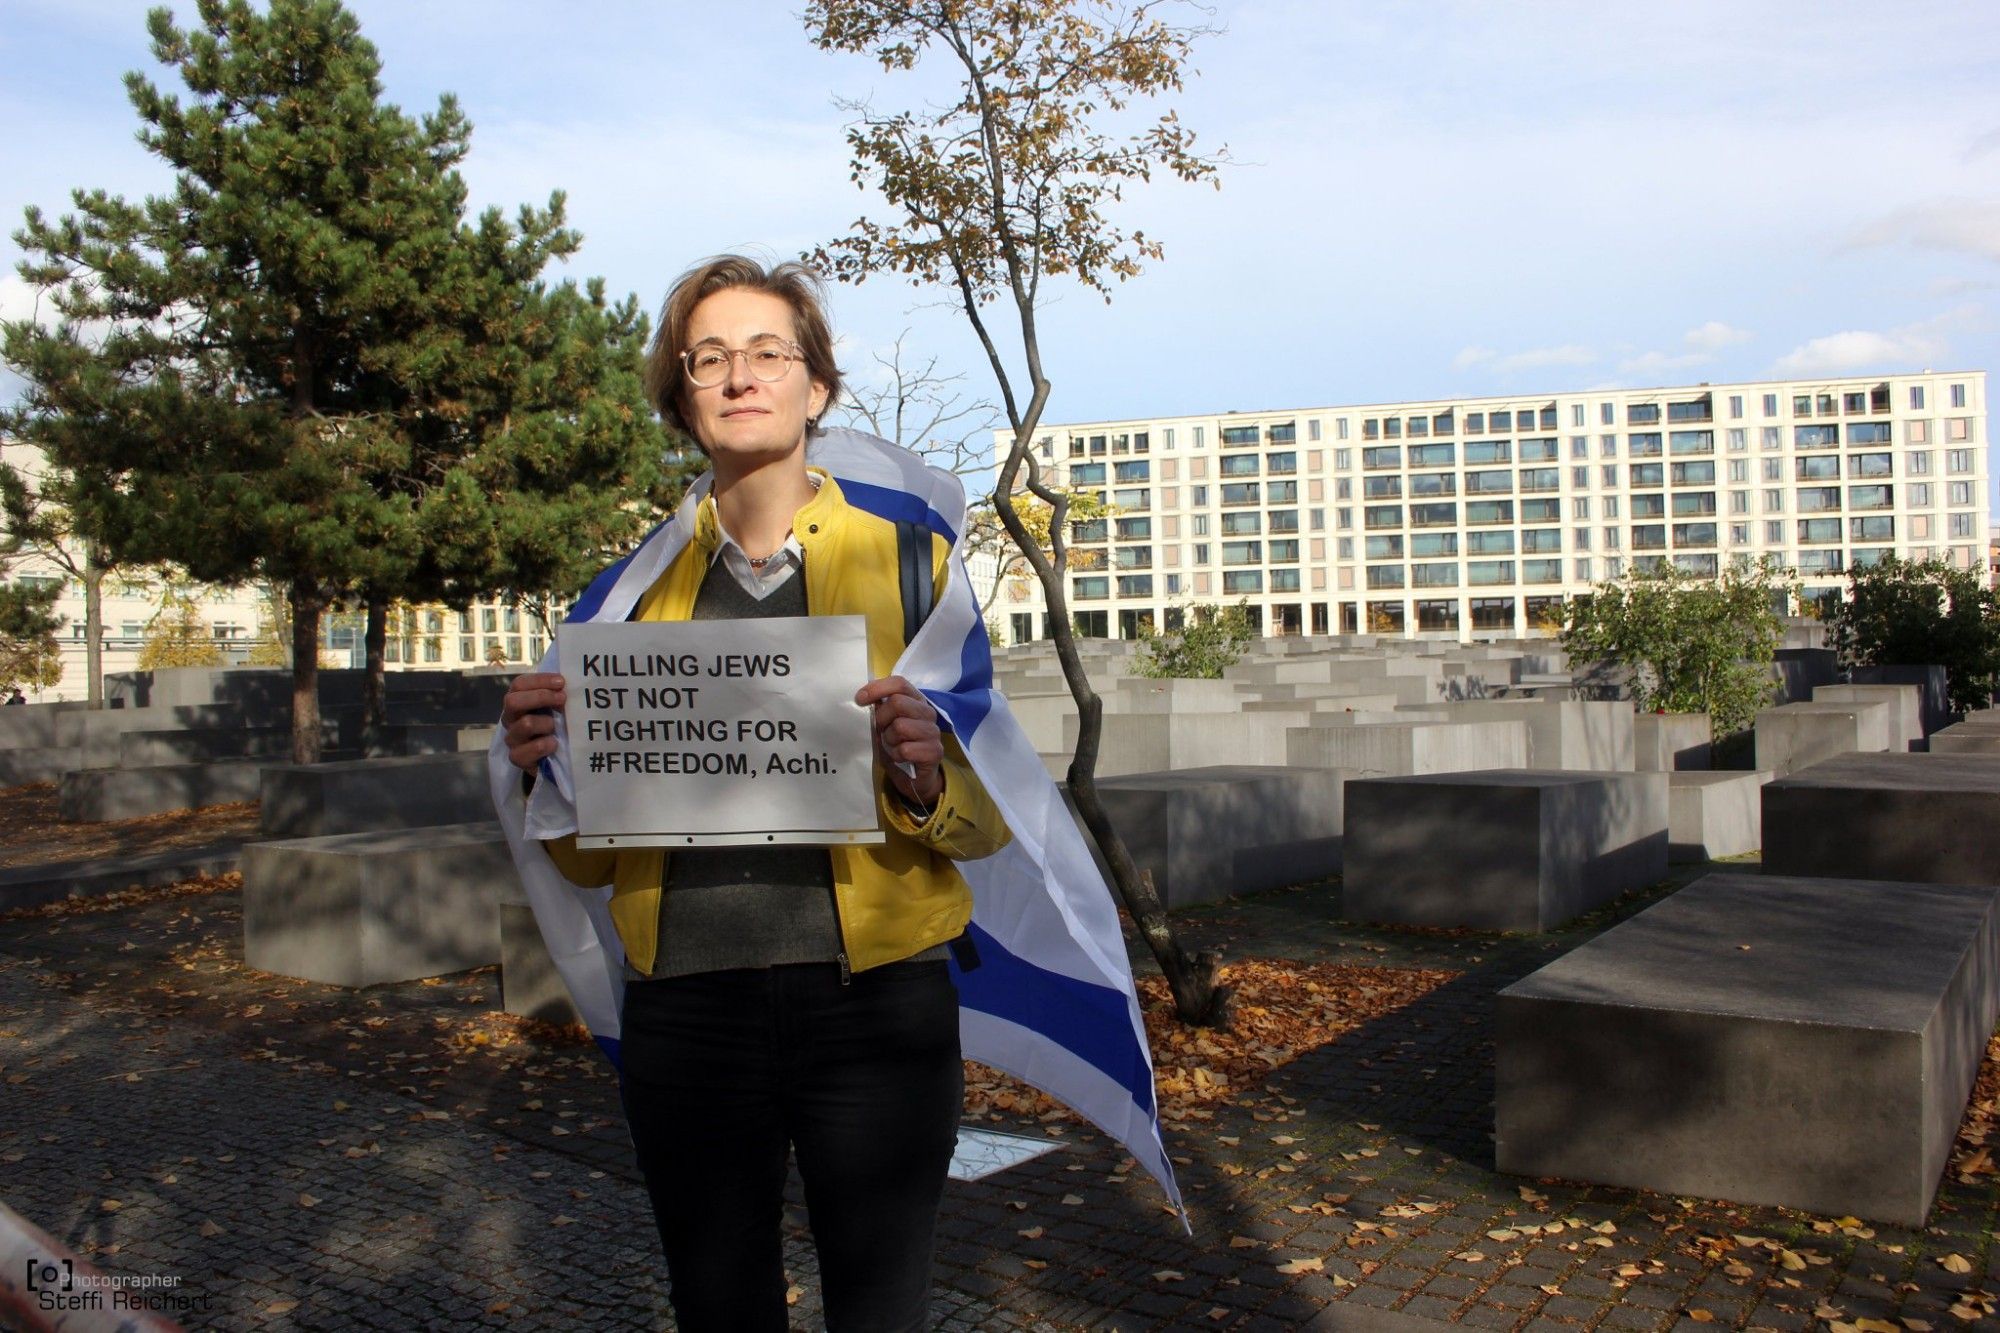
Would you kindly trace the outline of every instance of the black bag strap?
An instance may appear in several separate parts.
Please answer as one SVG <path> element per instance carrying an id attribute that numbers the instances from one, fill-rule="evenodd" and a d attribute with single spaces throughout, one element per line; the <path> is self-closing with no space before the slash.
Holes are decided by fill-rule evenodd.
<path id="1" fill-rule="evenodd" d="M 934 585 L 930 556 L 932 545 L 929 530 L 914 522 L 896 521 L 902 606 L 904 617 L 904 640 L 906 645 L 913 640 L 933 609 Z"/>
<path id="2" fill-rule="evenodd" d="M 914 522 L 896 521 L 901 600 L 904 616 L 904 640 L 906 645 L 913 640 L 933 609 L 935 588 L 930 557 L 932 546 L 931 535 L 928 529 Z M 977 969 L 981 962 L 976 947 L 968 936 L 962 935 L 948 942 L 954 960 L 963 972 Z"/>

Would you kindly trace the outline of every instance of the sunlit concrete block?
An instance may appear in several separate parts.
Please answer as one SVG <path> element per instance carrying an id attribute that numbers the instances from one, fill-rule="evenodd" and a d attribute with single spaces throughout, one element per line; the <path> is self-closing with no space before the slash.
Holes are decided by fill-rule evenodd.
<path id="1" fill-rule="evenodd" d="M 1705 877 L 1499 993 L 1496 1008 L 1496 1164 L 1504 1171 L 1862 1218 L 1915 1227 L 1925 1222 L 2000 1005 L 2000 893 L 1992 888 L 1717 873 Z"/>

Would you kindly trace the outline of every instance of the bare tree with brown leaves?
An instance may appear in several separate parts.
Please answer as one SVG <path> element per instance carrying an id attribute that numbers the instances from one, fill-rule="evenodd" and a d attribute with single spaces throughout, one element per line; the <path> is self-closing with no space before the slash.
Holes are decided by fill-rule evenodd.
<path id="1" fill-rule="evenodd" d="M 1051 280 L 1067 280 L 1103 296 L 1164 254 L 1158 242 L 1111 219 L 1126 187 L 1161 174 L 1217 184 L 1224 155 L 1202 153 L 1172 110 L 1127 131 L 1132 104 L 1180 92 L 1194 43 L 1211 30 L 1162 18 L 1184 6 L 1112 0 L 810 0 L 803 18 L 821 49 L 872 56 L 888 72 L 913 70 L 927 53 L 950 62 L 958 81 L 956 100 L 914 111 L 880 112 L 864 102 L 845 104 L 856 117 L 847 134 L 855 182 L 876 188 L 901 215 L 892 222 L 859 218 L 849 234 L 818 248 L 812 258 L 843 282 L 885 273 L 952 292 L 989 358 L 1013 440 L 996 478 L 990 505 L 1044 590 L 1056 652 L 1079 711 L 1080 732 L 1067 780 L 1078 810 L 1111 869 L 1114 885 L 1163 971 L 1184 1021 L 1207 1025 L 1226 1021 L 1227 988 L 1217 983 L 1217 956 L 1183 951 L 1150 880 L 1142 876 L 1107 817 L 1094 783 L 1103 709 L 1083 670 L 1067 605 L 1067 495 L 1044 478 L 1031 446 L 1050 392 L 1036 322 Z M 1022 485 L 1050 509 L 1046 550 L 1015 505 Z M 995 305 L 1011 313 L 1014 330 L 988 322 Z"/>

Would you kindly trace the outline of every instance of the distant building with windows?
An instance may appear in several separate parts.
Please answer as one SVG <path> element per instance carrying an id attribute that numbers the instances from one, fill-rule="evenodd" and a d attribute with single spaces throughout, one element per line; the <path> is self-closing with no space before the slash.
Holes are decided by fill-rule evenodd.
<path id="1" fill-rule="evenodd" d="M 1044 425 L 1034 447 L 1058 481 L 1104 495 L 1115 516 L 1072 526 L 1068 596 L 1083 634 L 1134 639 L 1144 626 L 1174 628 L 1190 604 L 1246 602 L 1264 634 L 1372 633 L 1464 639 L 1535 635 L 1559 626 L 1563 602 L 1626 570 L 1671 563 L 1703 577 L 1766 558 L 1798 571 L 1809 599 L 1841 595 L 1845 570 L 1895 554 L 1987 571 L 1990 520 L 1985 372 L 1919 374 L 1498 396 Z M 1010 579 L 994 610 L 1009 643 L 1046 636 L 1047 606 L 1033 579 Z"/>
<path id="2" fill-rule="evenodd" d="M 393 614 L 385 647 L 388 670 L 459 669 L 493 664 L 529 665 L 539 660 L 550 639 L 532 604 L 488 597 L 459 612 L 441 606 L 400 608 Z M 58 634 L 64 675 L 57 685 L 29 695 L 33 701 L 81 700 L 88 696 L 83 586 L 57 562 L 29 552 L 0 561 L 0 581 L 61 588 L 55 609 L 65 620 Z M 150 622 L 159 610 L 165 586 L 159 569 L 120 569 L 106 578 L 103 588 L 103 670 L 107 673 L 137 670 Z M 198 585 L 190 589 L 206 629 L 227 664 L 241 665 L 264 632 L 264 605 L 255 587 Z M 322 660 L 342 667 L 366 665 L 362 617 L 327 614 L 321 624 Z M 0 458 L 34 487 L 43 473 L 43 456 L 31 445 L 0 441 Z M 547 610 L 557 620 L 567 606 L 559 600 Z"/>

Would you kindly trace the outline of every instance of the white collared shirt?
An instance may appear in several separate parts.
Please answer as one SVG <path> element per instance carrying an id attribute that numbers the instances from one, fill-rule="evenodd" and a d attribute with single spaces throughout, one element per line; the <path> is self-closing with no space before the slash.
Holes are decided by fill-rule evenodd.
<path id="1" fill-rule="evenodd" d="M 761 601 L 786 583 L 803 566 L 803 550 L 794 533 L 788 532 L 784 544 L 759 566 L 753 565 L 747 554 L 722 524 L 718 508 L 716 519 L 720 542 L 713 559 L 722 561 L 743 590 L 755 600 Z M 808 478 L 816 492 L 821 484 L 821 477 L 808 472 Z"/>

